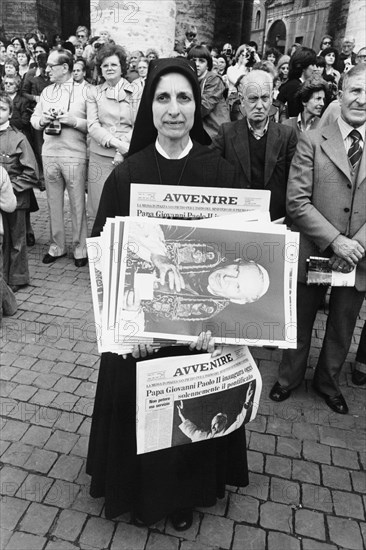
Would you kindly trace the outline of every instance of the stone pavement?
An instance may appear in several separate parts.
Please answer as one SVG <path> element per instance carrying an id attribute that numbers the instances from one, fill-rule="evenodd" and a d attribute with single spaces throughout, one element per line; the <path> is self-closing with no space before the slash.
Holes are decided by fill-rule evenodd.
<path id="1" fill-rule="evenodd" d="M 37 242 L 30 252 L 31 285 L 17 294 L 19 309 L 14 317 L 4 319 L 1 335 L 1 495 L 1 549 L 12 550 L 138 550 L 328 550 L 345 549 L 362 550 L 366 543 L 365 507 L 366 499 L 365 388 L 354 387 L 349 377 L 366 309 L 362 310 L 342 380 L 343 391 L 350 408 L 350 415 L 342 416 L 331 412 L 309 387 L 312 373 L 309 367 L 306 381 L 285 403 L 276 404 L 268 399 L 268 392 L 276 378 L 280 354 L 279 350 L 253 349 L 263 378 L 263 394 L 257 418 L 248 428 L 248 450 L 250 470 L 250 484 L 247 488 L 227 487 L 227 496 L 213 508 L 195 510 L 193 526 L 187 532 L 177 533 L 165 520 L 149 528 L 133 526 L 126 515 L 115 521 L 105 520 L 102 499 L 92 499 L 88 493 L 89 479 L 85 472 L 85 461 L 98 367 L 88 270 L 74 268 L 72 254 L 47 267 L 40 262 L 47 249 L 48 228 L 45 195 L 38 192 L 40 212 L 32 214 Z M 311 366 L 316 363 L 327 314 L 319 312 L 316 324 L 311 355 Z M 70 243 L 70 214 L 66 203 Z"/>

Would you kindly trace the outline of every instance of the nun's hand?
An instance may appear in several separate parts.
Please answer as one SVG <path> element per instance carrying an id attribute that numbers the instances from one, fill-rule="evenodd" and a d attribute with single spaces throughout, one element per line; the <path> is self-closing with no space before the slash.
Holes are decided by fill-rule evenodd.
<path id="1" fill-rule="evenodd" d="M 151 355 L 154 353 L 154 349 L 151 345 L 141 344 L 137 344 L 139 345 L 135 345 L 132 352 L 132 356 L 136 359 L 148 357 L 146 356 Z"/>
<path id="2" fill-rule="evenodd" d="M 211 331 L 206 332 L 201 332 L 197 339 L 189 345 L 189 349 L 192 351 L 196 349 L 198 351 L 205 351 L 211 354 L 213 358 L 221 354 L 224 346 L 219 345 L 216 349 L 215 344 L 215 339 L 212 335 Z"/>

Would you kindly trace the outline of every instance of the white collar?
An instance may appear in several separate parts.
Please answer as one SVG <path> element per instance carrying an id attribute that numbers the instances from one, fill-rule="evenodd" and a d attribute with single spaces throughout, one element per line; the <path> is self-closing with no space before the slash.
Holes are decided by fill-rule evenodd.
<path id="1" fill-rule="evenodd" d="M 187 145 L 177 158 L 172 160 L 178 160 L 183 158 L 188 155 L 188 154 L 193 147 L 193 144 L 191 139 L 190 136 Z M 171 159 L 162 147 L 159 142 L 157 137 L 155 144 L 156 149 L 160 155 L 167 159 Z"/>
<path id="2" fill-rule="evenodd" d="M 350 125 L 340 116 L 339 116 L 337 120 L 341 134 L 344 141 L 348 136 L 351 131 L 355 129 Z M 365 142 L 366 126 L 366 121 L 364 124 L 357 128 L 356 128 L 359 132 L 361 135 L 363 142 Z"/>
<path id="3" fill-rule="evenodd" d="M 9 120 L 8 121 L 1 125 L 0 126 L 0 131 L 3 131 L 7 129 L 10 125 Z"/>

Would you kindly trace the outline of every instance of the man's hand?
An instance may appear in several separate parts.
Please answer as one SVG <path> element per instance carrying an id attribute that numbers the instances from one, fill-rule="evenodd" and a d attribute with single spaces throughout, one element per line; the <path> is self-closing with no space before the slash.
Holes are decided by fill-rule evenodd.
<path id="1" fill-rule="evenodd" d="M 184 280 L 177 267 L 174 266 L 167 257 L 161 255 L 155 254 L 151 254 L 151 260 L 154 265 L 159 271 L 159 281 L 161 285 L 164 285 L 167 280 L 170 290 L 175 290 L 178 292 L 185 288 Z"/>
<path id="2" fill-rule="evenodd" d="M 55 120 L 55 118 L 50 112 L 46 112 L 44 111 L 41 116 L 39 122 L 40 126 L 46 127 L 51 121 Z"/>
<path id="3" fill-rule="evenodd" d="M 342 235 L 338 235 L 331 244 L 331 246 L 336 256 L 344 260 L 353 267 L 355 267 L 359 261 L 363 258 L 365 254 L 365 250 L 361 244 L 357 241 L 349 238 Z"/>
<path id="4" fill-rule="evenodd" d="M 345 260 L 334 254 L 329 260 L 329 264 L 332 270 L 344 273 L 349 273 L 354 270 L 354 266 L 353 266 Z"/>
<path id="5" fill-rule="evenodd" d="M 57 117 L 61 124 L 65 125 L 66 126 L 75 127 L 77 123 L 77 121 L 76 117 L 70 114 L 70 112 L 66 112 L 66 113 L 61 114 Z"/>
<path id="6" fill-rule="evenodd" d="M 206 332 L 201 332 L 197 339 L 189 345 L 189 349 L 192 351 L 196 349 L 198 351 L 206 351 L 212 355 L 212 357 L 216 357 L 222 353 L 223 347 L 221 345 L 215 348 L 215 339 L 212 335 L 211 330 Z"/>

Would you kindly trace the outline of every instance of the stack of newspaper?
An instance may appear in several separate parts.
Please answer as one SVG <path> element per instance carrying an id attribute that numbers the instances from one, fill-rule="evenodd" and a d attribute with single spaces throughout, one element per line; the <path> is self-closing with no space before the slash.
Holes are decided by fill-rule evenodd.
<path id="1" fill-rule="evenodd" d="M 100 352 L 110 351 L 120 354 L 130 353 L 138 342 L 158 346 L 192 342 L 201 332 L 210 330 L 218 343 L 233 345 L 296 347 L 296 292 L 298 245 L 298 234 L 290 232 L 285 225 L 271 223 L 269 219 L 269 191 L 145 185 L 132 185 L 130 211 L 132 216 L 108 219 L 100 237 L 88 239 L 88 251 L 98 348 Z"/>

